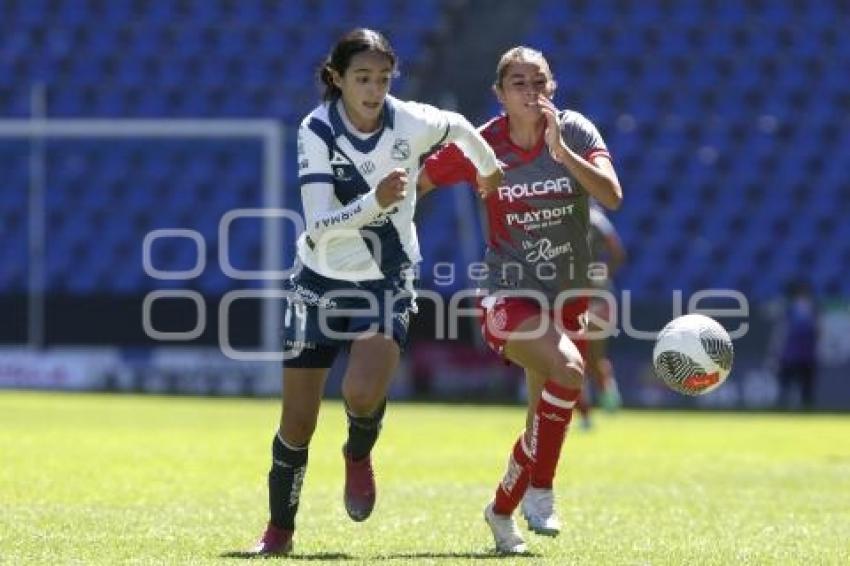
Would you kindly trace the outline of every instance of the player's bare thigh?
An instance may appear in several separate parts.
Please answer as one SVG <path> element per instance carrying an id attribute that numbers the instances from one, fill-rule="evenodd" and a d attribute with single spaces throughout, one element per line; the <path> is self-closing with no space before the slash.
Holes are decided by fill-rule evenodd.
<path id="1" fill-rule="evenodd" d="M 568 336 L 559 332 L 555 325 L 545 319 L 542 313 L 527 318 L 517 326 L 508 338 L 505 345 L 504 354 L 507 359 L 536 375 L 542 375 L 564 386 L 576 389 L 583 387 L 584 363 L 578 348 Z M 535 338 L 522 338 L 523 333 L 527 335 L 540 328 L 544 323 L 546 327 L 542 336 Z"/>

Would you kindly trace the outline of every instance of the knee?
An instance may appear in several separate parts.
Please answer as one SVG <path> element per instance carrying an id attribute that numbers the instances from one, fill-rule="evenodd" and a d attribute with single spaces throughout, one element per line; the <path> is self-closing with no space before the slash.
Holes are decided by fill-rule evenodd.
<path id="1" fill-rule="evenodd" d="M 584 362 L 580 356 L 566 354 L 558 357 L 550 374 L 550 378 L 560 385 L 573 389 L 582 389 L 584 382 L 585 370 L 585 366 Z"/>
<path id="2" fill-rule="evenodd" d="M 280 426 L 281 438 L 290 445 L 297 446 L 305 446 L 309 443 L 316 428 L 316 419 L 305 415 L 300 415 L 295 412 L 290 412 L 289 414 L 285 413 L 282 417 Z"/>
<path id="3" fill-rule="evenodd" d="M 348 412 L 356 416 L 366 416 L 370 415 L 378 408 L 384 397 L 382 392 L 372 390 L 372 388 L 366 387 L 352 383 L 343 385 L 343 396 Z"/>

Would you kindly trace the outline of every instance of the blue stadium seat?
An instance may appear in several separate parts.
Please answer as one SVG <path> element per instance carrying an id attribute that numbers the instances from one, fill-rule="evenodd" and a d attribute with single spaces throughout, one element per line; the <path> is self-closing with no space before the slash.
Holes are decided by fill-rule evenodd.
<path id="1" fill-rule="evenodd" d="M 530 37 L 540 46 L 568 51 L 568 56 L 551 53 L 555 75 L 583 77 L 582 91 L 608 93 L 608 98 L 581 97 L 579 106 L 606 134 L 626 190 L 626 206 L 614 217 L 625 238 L 637 238 L 636 246 L 664 250 L 664 242 L 691 238 L 711 243 L 701 252 L 695 249 L 686 254 L 671 247 L 668 256 L 680 264 L 667 271 L 680 276 L 680 286 L 694 285 L 713 275 L 700 267 L 707 261 L 718 266 L 715 281 L 726 284 L 747 280 L 742 273 L 756 260 L 766 275 L 750 283 L 757 299 L 777 293 L 784 278 L 806 265 L 826 265 L 811 256 L 819 232 L 839 239 L 838 222 L 825 221 L 840 208 L 836 188 L 846 184 L 848 161 L 833 150 L 847 144 L 838 128 L 832 126 L 841 99 L 850 107 L 848 73 L 840 71 L 837 57 L 824 57 L 824 49 L 847 53 L 850 43 L 837 29 L 837 21 L 847 25 L 849 14 L 828 3 L 802 9 L 794 2 L 774 2 L 744 7 L 733 3 L 680 5 L 657 1 L 625 5 L 608 2 L 577 3 L 567 18 L 562 3 L 543 1 Z M 647 292 L 662 290 L 666 284 L 661 273 L 652 264 L 659 261 L 655 254 L 638 254 L 623 273 L 624 283 Z M 764 255 L 768 245 L 775 246 L 776 238 L 789 239 L 785 256 Z M 621 131 L 618 122 L 626 112 L 636 120 L 633 131 Z M 594 53 L 606 53 L 610 61 L 594 70 Z M 785 118 L 805 112 L 806 122 L 790 123 Z M 747 240 L 742 246 L 738 238 L 715 236 L 729 230 Z M 796 221 L 788 227 L 780 220 L 791 217 Z"/>
<path id="2" fill-rule="evenodd" d="M 612 217 L 634 255 L 622 275 L 622 284 L 648 296 L 704 283 L 746 284 L 755 299 L 776 295 L 783 280 L 804 266 L 814 270 L 820 289 L 846 293 L 850 280 L 840 270 L 850 259 L 838 245 L 811 256 L 819 240 L 850 242 L 846 219 L 850 212 L 850 161 L 845 154 L 850 138 L 836 118 L 850 112 L 850 13 L 841 3 L 780 1 L 748 3 L 595 0 L 570 3 L 541 1 L 525 41 L 544 49 L 561 84 L 558 100 L 590 116 L 606 137 L 627 194 L 624 208 Z M 331 42 L 353 22 L 379 27 L 390 35 L 406 69 L 416 63 L 446 4 L 440 1 L 297 0 L 280 2 L 211 0 L 78 2 L 74 0 L 9 1 L 0 29 L 0 118 L 29 117 L 31 84 L 37 81 L 47 85 L 49 115 L 58 118 L 275 118 L 289 126 L 288 148 L 292 148 L 291 129 L 318 100 L 313 74 Z M 49 142 L 48 213 L 54 215 L 57 238 L 47 255 L 51 285 L 78 294 L 108 292 L 132 294 L 151 286 L 138 265 L 138 243 L 148 229 L 189 224 L 215 243 L 218 218 L 231 207 L 256 206 L 262 173 L 259 142 L 242 149 L 237 142 L 117 142 L 102 140 Z M 0 294 L 26 285 L 26 199 L 4 190 L 0 202 Z M 428 214 L 429 237 L 422 242 L 426 260 L 460 261 L 454 214 Z M 27 144 L 0 142 L 0 164 L 12 187 L 27 185 Z M 234 285 L 212 268 L 197 281 L 199 288 L 218 294 Z M 247 229 L 238 236 L 236 254 L 255 255 L 259 234 Z M 109 252 L 102 255 L 87 253 L 87 242 L 103 240 Z M 109 220 L 109 210 L 125 210 L 123 222 Z M 295 181 L 294 166 L 285 162 L 288 187 Z M 746 274 L 751 264 L 759 264 L 759 278 Z M 437 211 L 451 208 L 449 198 L 434 206 Z M 92 269 L 75 270 L 75 261 Z M 297 202 L 297 191 L 286 194 Z"/>

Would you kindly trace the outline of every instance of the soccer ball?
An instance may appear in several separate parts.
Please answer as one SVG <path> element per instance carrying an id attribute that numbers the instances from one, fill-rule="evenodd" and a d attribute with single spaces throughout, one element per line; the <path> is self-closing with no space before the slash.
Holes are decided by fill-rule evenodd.
<path id="1" fill-rule="evenodd" d="M 699 314 L 688 314 L 674 319 L 661 330 L 657 337 L 653 353 L 653 363 L 656 374 L 669 387 L 677 392 L 693 396 L 705 394 L 719 387 L 726 379 L 731 371 L 733 360 L 733 347 L 731 339 L 725 329 L 710 317 Z"/>

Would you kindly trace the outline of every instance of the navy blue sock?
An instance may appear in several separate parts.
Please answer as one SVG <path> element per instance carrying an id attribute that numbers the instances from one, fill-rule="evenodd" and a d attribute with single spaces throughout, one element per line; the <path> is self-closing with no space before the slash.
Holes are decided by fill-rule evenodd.
<path id="1" fill-rule="evenodd" d="M 378 409 L 371 415 L 363 417 L 355 416 L 346 408 L 348 423 L 348 439 L 345 446 L 345 451 L 348 457 L 354 460 L 360 460 L 370 453 L 377 440 L 381 427 L 386 407 L 386 399 L 384 399 Z"/>
<path id="2" fill-rule="evenodd" d="M 294 447 L 284 444 L 277 433 L 272 443 L 272 465 L 268 475 L 269 503 L 271 522 L 274 526 L 285 529 L 293 530 L 295 525 L 295 516 L 297 512 L 301 489 L 308 461 L 308 447 Z"/>

